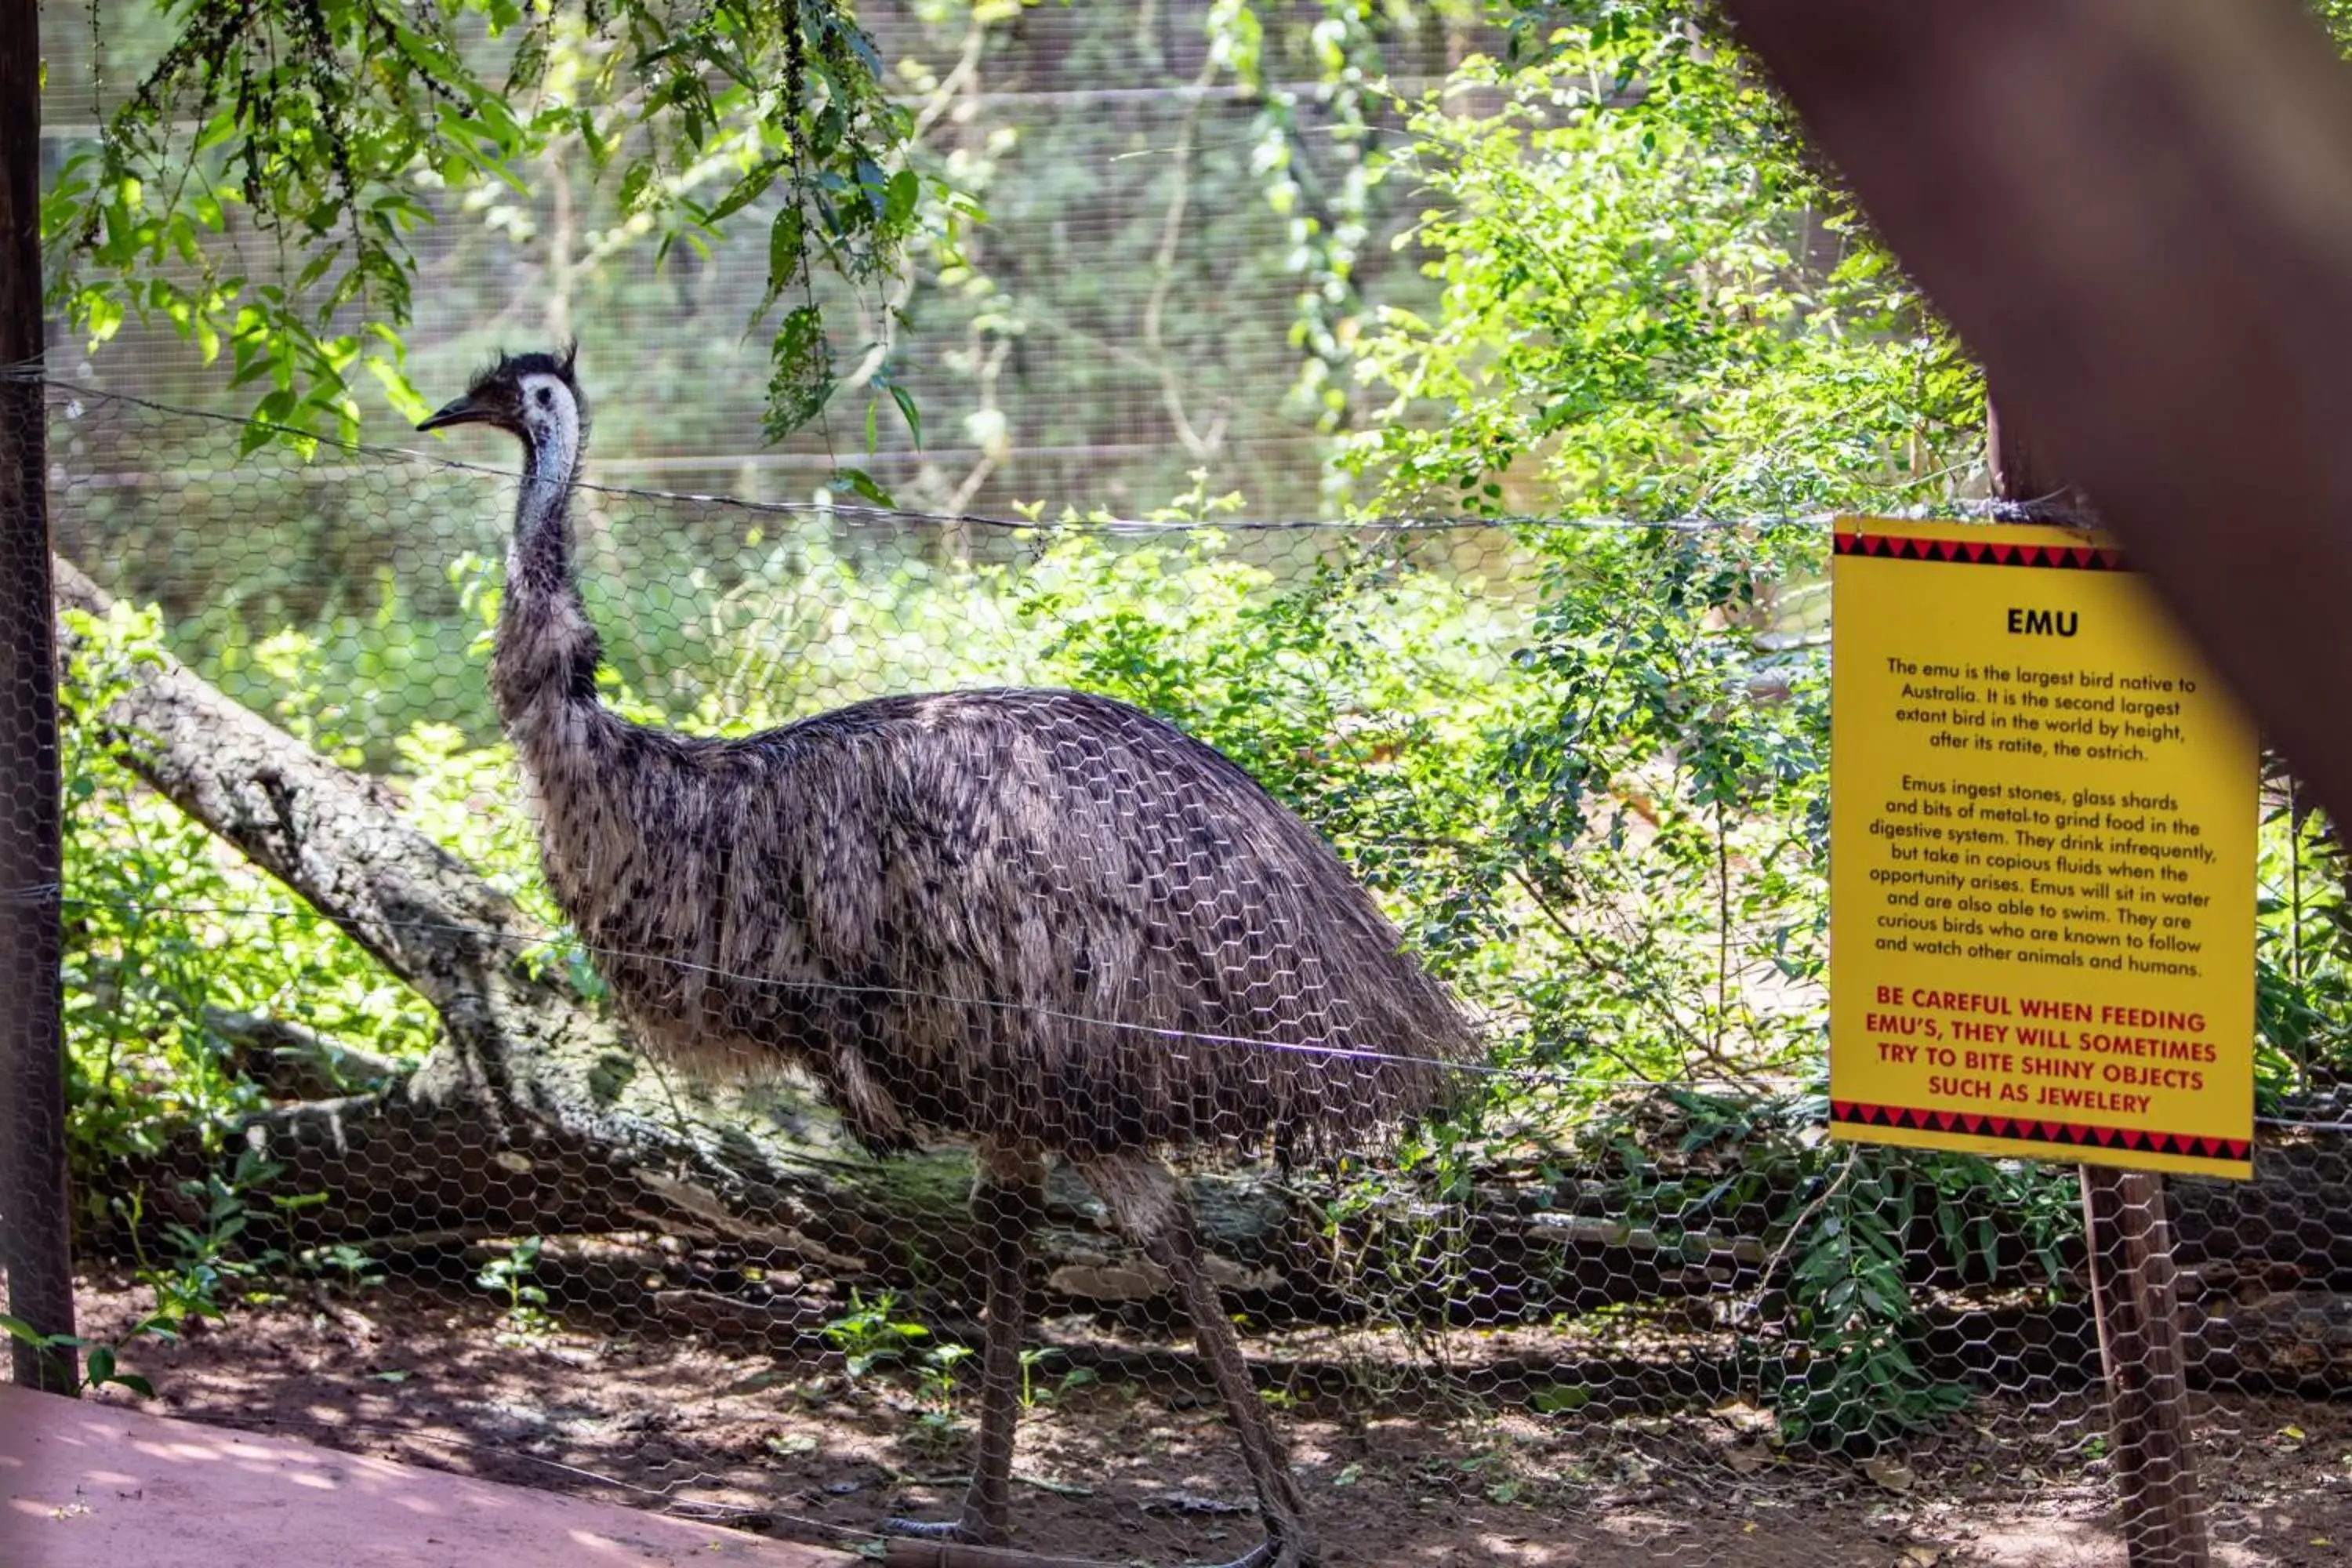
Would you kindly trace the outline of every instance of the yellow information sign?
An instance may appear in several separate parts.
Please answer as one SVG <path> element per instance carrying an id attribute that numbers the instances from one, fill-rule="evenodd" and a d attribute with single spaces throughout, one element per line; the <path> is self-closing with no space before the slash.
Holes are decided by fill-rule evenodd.
<path id="1" fill-rule="evenodd" d="M 2113 547 L 2057 528 L 1842 521 L 1833 567 L 1831 1131 L 1839 1138 L 2242 1177 L 2252 1173 L 2257 749 L 2252 727 Z"/>

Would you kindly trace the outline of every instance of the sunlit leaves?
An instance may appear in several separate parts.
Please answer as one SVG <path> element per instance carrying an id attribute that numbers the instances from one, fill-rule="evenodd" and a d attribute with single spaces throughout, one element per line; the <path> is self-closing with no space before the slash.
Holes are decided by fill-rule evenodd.
<path id="1" fill-rule="evenodd" d="M 1428 192 L 1427 211 L 1406 242 L 1444 291 L 1433 317 L 1391 311 L 1356 347 L 1360 379 L 1390 397 L 1376 426 L 1351 439 L 1345 462 L 1380 482 L 1381 505 L 1482 514 L 1741 515 L 1948 500 L 1975 475 L 1982 405 L 1973 370 L 1808 157 L 1784 111 L 1735 50 L 1695 47 L 1690 33 L 1643 20 L 1664 6 L 1556 7 L 1540 70 L 1472 61 L 1413 118 L 1414 142 L 1383 174 Z M 1464 113 L 1470 88 L 1491 95 L 1492 113 Z M 1582 26 L 1557 26 L 1568 9 L 1583 14 Z"/>
<path id="2" fill-rule="evenodd" d="M 421 999 L 396 984 L 343 932 L 257 870 L 223 854 L 203 828 L 135 780 L 119 758 L 126 738 L 109 730 L 101 715 L 131 685 L 139 668 L 162 657 L 157 613 L 117 605 L 104 619 L 68 611 L 61 768 L 66 788 L 64 963 L 69 1154 L 79 1172 L 157 1152 L 174 1136 L 218 1140 L 236 1119 L 264 1105 L 264 1093 L 240 1068 L 236 1047 L 217 1030 L 220 1012 L 263 1011 L 397 1058 L 419 1056 L 433 1038 L 432 1013 Z M 333 740 L 293 695 L 278 713 L 331 747 Z M 280 909 L 265 941 L 253 941 L 255 912 Z M 80 1190 L 100 1194 L 108 1184 L 88 1179 Z"/>
<path id="3" fill-rule="evenodd" d="M 782 192 L 801 227 L 776 231 L 770 299 L 806 285 L 812 264 L 863 279 L 892 268 L 916 223 L 921 183 L 898 163 L 906 120 L 883 93 L 874 50 L 839 0 L 729 0 L 709 7 L 677 0 L 621 0 L 582 15 L 507 0 L 193 0 L 177 17 L 179 35 L 109 122 L 99 146 L 70 158 L 44 201 L 53 307 L 97 343 L 133 316 L 167 324 L 211 356 L 229 348 L 237 381 L 257 386 L 255 439 L 278 431 L 355 433 L 352 379 L 362 367 L 405 408 L 417 401 L 404 381 L 399 335 L 415 319 L 417 259 L 408 237 L 448 205 L 488 187 L 526 193 L 533 161 L 575 140 L 599 169 L 628 154 L 619 184 L 622 209 L 657 220 L 662 244 L 703 243 L 725 222 Z M 770 429 L 787 432 L 823 408 L 822 346 L 797 309 L 776 333 Z"/>
<path id="4" fill-rule="evenodd" d="M 830 398 L 835 385 L 832 356 L 817 309 L 804 304 L 788 312 L 775 342 L 774 374 L 768 389 L 769 412 L 764 430 L 771 439 L 779 439 L 817 417 Z"/>

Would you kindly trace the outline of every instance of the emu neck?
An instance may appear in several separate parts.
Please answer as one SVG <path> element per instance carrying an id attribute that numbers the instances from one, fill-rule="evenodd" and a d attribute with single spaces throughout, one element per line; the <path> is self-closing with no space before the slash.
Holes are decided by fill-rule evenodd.
<path id="1" fill-rule="evenodd" d="M 580 457 L 577 430 L 568 423 L 525 443 L 525 462 L 494 649 L 491 678 L 501 721 L 525 752 L 566 710 L 596 705 L 595 676 L 602 652 L 572 570 L 570 503 Z"/>

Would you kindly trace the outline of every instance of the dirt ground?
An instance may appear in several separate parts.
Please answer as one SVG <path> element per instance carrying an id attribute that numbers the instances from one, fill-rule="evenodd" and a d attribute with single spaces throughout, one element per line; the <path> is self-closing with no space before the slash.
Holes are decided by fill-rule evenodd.
<path id="1" fill-rule="evenodd" d="M 848 1375 L 842 1357 L 815 1343 L 784 1356 L 709 1339 L 569 1322 L 518 1323 L 493 1300 L 462 1287 L 398 1284 L 254 1306 L 176 1344 L 142 1343 L 124 1361 L 156 1383 L 163 1413 L 278 1433 L 461 1473 L 604 1499 L 814 1543 L 876 1552 L 877 1524 L 892 1514 L 945 1517 L 958 1497 L 974 1400 L 969 1386 L 946 1402 L 905 1371 Z M 1766 1415 L 1741 1402 L 1666 1414 L 1535 1413 L 1525 1399 L 1434 1402 L 1377 1374 L 1400 1361 L 1361 1332 L 1258 1342 L 1254 1359 L 1349 1360 L 1372 1371 L 1353 1387 L 1277 1400 L 1332 1565 L 1694 1563 L 2122 1568 L 2093 1411 L 2075 1394 L 2023 1406 L 1982 1399 L 1936 1436 L 1864 1464 L 1780 1449 Z M 1224 1562 L 1257 1540 L 1249 1490 L 1213 1403 L 1179 1347 L 1125 1340 L 1094 1376 L 1058 1385 L 1106 1331 L 1089 1320 L 1048 1320 L 1041 1331 L 1073 1355 L 1041 1369 L 1021 1432 L 1016 1541 L 1028 1550 L 1127 1563 Z M 2201 1405 L 2198 1448 L 2221 1563 L 2311 1565 L 2352 1560 L 2352 1405 L 2242 1396 Z M 97 1341 L 121 1334 L 149 1304 L 143 1290 L 89 1281 L 81 1298 L 81 1332 Z M 1475 1356 L 1523 1357 L 1525 1333 L 1435 1346 L 1473 1389 Z"/>

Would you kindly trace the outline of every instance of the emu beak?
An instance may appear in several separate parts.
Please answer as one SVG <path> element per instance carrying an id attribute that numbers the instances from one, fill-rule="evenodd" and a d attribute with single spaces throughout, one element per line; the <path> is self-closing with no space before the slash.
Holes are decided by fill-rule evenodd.
<path id="1" fill-rule="evenodd" d="M 477 402 L 468 394 L 448 403 L 417 426 L 418 432 L 425 432 L 463 424 L 489 422 L 496 418 L 493 410 Z"/>

